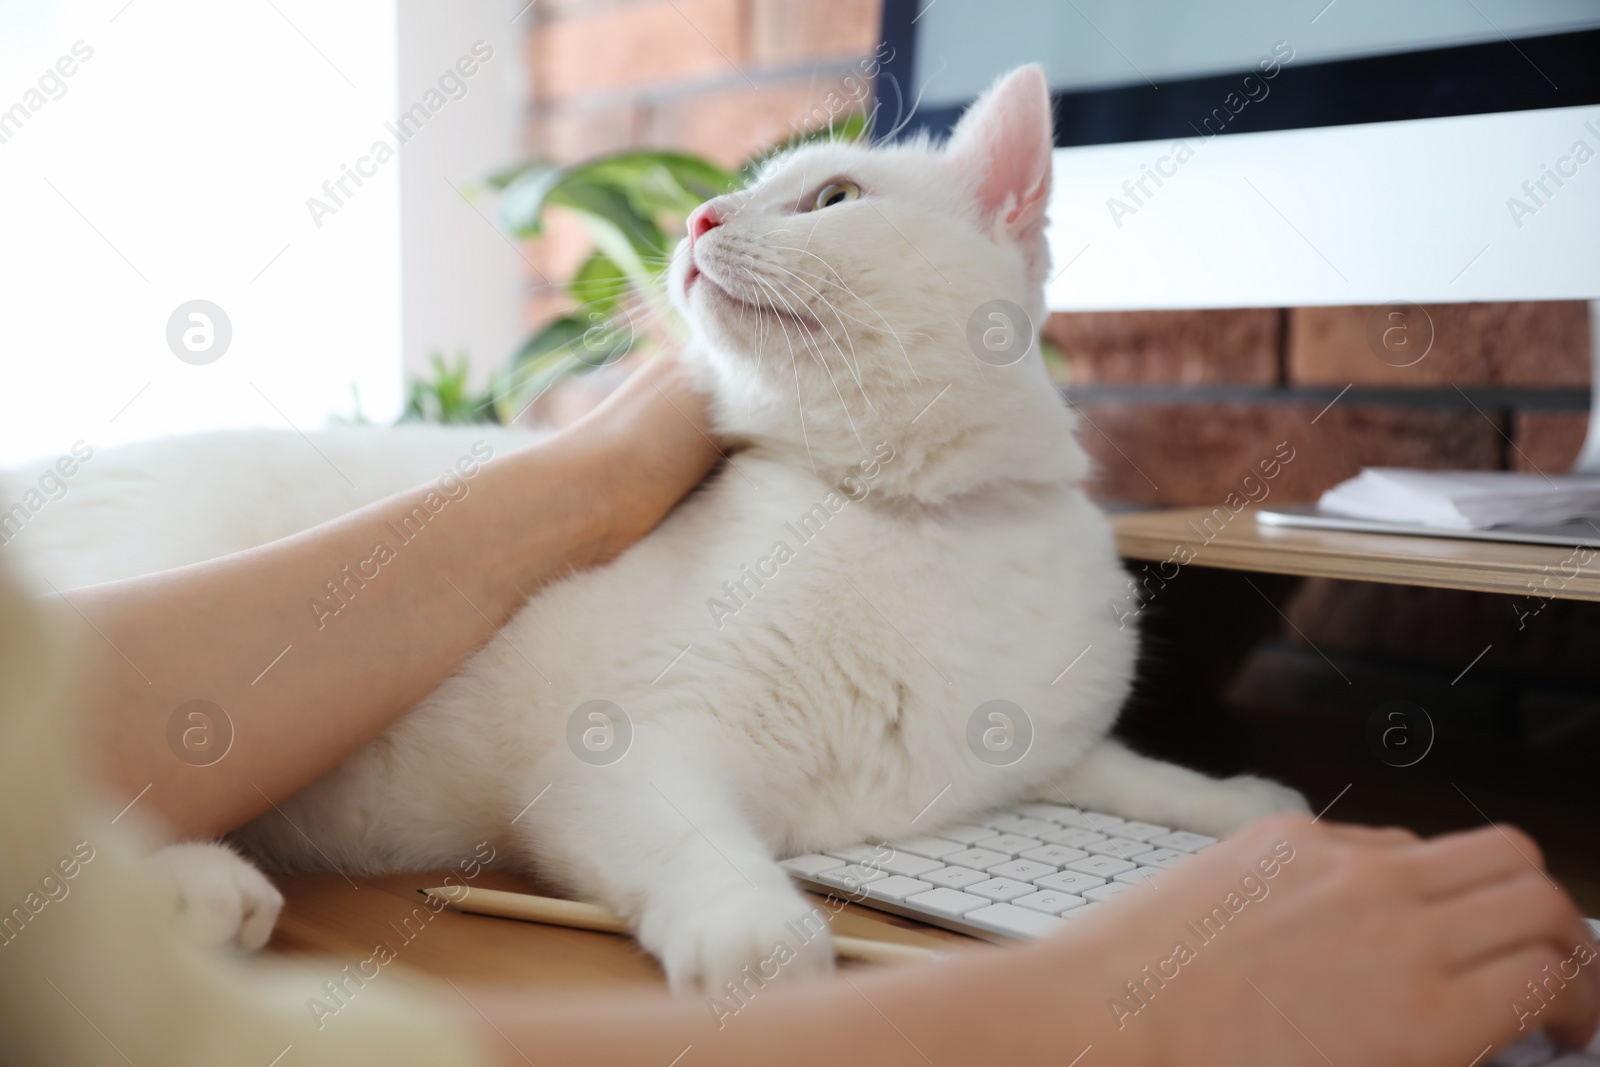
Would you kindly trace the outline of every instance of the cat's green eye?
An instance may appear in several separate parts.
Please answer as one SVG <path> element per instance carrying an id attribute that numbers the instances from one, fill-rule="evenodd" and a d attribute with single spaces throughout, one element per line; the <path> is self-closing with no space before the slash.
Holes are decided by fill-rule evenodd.
<path id="1" fill-rule="evenodd" d="M 840 180 L 827 183 L 817 192 L 811 210 L 818 210 L 838 204 L 858 199 L 862 193 L 859 186 L 847 180 Z"/>

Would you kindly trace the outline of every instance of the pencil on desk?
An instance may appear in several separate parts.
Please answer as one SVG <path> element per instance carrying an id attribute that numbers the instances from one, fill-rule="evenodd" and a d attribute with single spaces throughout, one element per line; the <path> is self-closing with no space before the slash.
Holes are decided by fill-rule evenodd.
<path id="1" fill-rule="evenodd" d="M 439 900 L 465 912 L 625 935 L 630 932 L 622 920 L 607 909 L 593 904 L 497 890 L 452 886 L 418 890 L 430 899 Z M 945 953 L 919 946 L 836 935 L 831 939 L 837 958 L 876 963 L 890 963 L 941 958 Z"/>

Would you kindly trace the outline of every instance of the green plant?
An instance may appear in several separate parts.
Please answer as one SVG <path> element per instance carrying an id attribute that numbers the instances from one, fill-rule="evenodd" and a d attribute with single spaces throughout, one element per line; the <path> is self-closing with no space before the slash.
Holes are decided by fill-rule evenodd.
<path id="1" fill-rule="evenodd" d="M 408 403 L 400 421 L 421 421 L 452 424 L 502 421 L 496 413 L 494 390 L 475 396 L 471 392 L 468 382 L 469 369 L 466 355 L 458 354 L 453 365 L 448 365 L 440 354 L 432 353 L 431 358 L 434 373 L 432 379 L 413 379 L 410 383 Z"/>
<path id="2" fill-rule="evenodd" d="M 680 152 L 645 150 L 620 152 L 568 167 L 545 161 L 525 162 L 488 177 L 484 183 L 500 192 L 499 212 L 502 223 L 518 238 L 541 236 L 548 210 L 568 210 L 580 220 L 595 248 L 564 287 L 575 306 L 527 338 L 494 382 L 492 404 L 501 421 L 509 422 L 559 378 L 609 363 L 648 343 L 648 334 L 641 328 L 663 319 L 673 329 L 660 283 L 688 215 L 705 200 L 748 184 L 767 160 L 798 145 L 821 139 L 858 140 L 870 134 L 867 114 L 857 113 L 823 127 L 802 132 L 754 156 L 736 171 L 729 171 L 704 158 Z"/>

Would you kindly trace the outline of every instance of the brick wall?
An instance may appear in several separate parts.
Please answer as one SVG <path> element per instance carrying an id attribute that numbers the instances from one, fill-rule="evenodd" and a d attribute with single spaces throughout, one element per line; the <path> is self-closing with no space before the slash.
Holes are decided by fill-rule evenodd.
<path id="1" fill-rule="evenodd" d="M 1380 308 L 1325 308 L 1055 315 L 1044 331 L 1069 357 L 1072 399 L 1085 417 L 1083 439 L 1098 463 L 1095 493 L 1105 500 L 1149 505 L 1216 504 L 1278 441 L 1292 441 L 1298 455 L 1274 487 L 1279 499 L 1306 501 L 1366 465 L 1565 471 L 1578 451 L 1587 421 L 1589 365 L 1587 306 L 1562 302 L 1430 306 L 1432 342 L 1425 358 L 1408 366 L 1372 341 L 1387 323 Z M 827 116 L 830 100 L 861 98 L 863 64 L 878 44 L 880 0 L 540 0 L 525 17 L 531 88 L 527 136 L 529 154 L 568 161 L 639 145 L 684 148 L 730 164 Z M 554 219 L 549 236 L 529 247 L 529 258 L 547 277 L 567 278 L 588 250 L 585 236 L 571 223 Z M 565 306 L 564 299 L 533 286 L 527 308 L 530 325 Z"/>
<path id="2" fill-rule="evenodd" d="M 1053 315 L 1044 333 L 1068 355 L 1072 398 L 1085 417 L 1084 442 L 1098 462 L 1096 494 L 1105 499 L 1148 505 L 1216 504 L 1275 442 L 1290 441 L 1298 454 L 1273 489 L 1283 501 L 1308 501 L 1365 465 L 1566 471 L 1583 443 L 1589 400 L 1589 329 L 1587 305 L 1581 302 L 1439 304 L 1401 314 L 1415 346 L 1431 334 L 1431 344 L 1418 362 L 1384 346 L 1389 309 L 1358 307 Z"/>

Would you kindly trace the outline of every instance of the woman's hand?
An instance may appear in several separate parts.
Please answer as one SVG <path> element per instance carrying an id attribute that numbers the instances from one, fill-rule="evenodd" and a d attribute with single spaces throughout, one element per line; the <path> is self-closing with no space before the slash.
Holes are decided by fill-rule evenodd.
<path id="1" fill-rule="evenodd" d="M 1547 877 L 1538 846 L 1518 829 L 1495 826 L 1423 841 L 1408 831 L 1314 823 L 1300 815 L 1256 823 L 1146 888 L 1119 898 L 1098 919 L 1032 951 L 1056 953 L 1057 966 L 1082 969 L 1086 947 L 1099 962 L 1100 996 L 1120 1040 L 1156 1049 L 1155 1062 L 1195 1065 L 1270 1064 L 1274 1067 L 1399 1064 L 1459 1067 L 1481 1063 L 1489 1046 L 1502 1046 L 1543 1026 L 1552 1037 L 1580 1047 L 1591 1038 L 1600 1009 L 1600 963 L 1592 934 L 1565 893 Z"/>
<path id="2" fill-rule="evenodd" d="M 661 355 L 647 361 L 594 409 L 560 433 L 560 440 L 590 457 L 585 466 L 597 486 L 597 530 L 590 564 L 608 560 L 650 531 L 682 497 L 698 484 L 724 454 L 712 438 L 705 401 L 693 388 L 688 372 L 674 355 Z"/>

